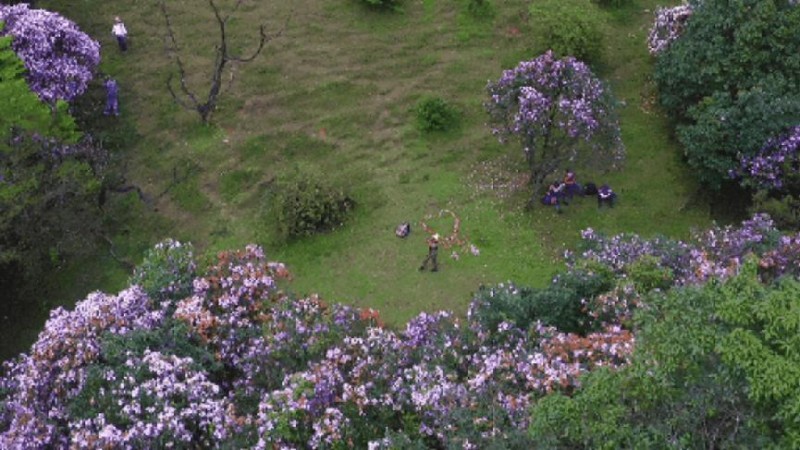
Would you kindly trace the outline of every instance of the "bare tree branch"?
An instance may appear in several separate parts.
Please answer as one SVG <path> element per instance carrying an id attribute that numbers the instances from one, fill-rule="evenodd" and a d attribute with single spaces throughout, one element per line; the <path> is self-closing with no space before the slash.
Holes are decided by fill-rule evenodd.
<path id="1" fill-rule="evenodd" d="M 234 13 L 238 10 L 245 0 L 237 0 L 231 12 L 224 16 L 214 0 L 207 0 L 214 15 L 219 31 L 219 41 L 215 48 L 215 55 L 208 93 L 204 101 L 198 100 L 197 96 L 188 87 L 185 67 L 179 53 L 179 47 L 176 40 L 173 27 L 166 6 L 166 0 L 160 0 L 161 11 L 165 19 L 168 34 L 178 71 L 182 96 L 177 94 L 172 84 L 172 74 L 167 83 L 168 90 L 175 101 L 182 107 L 196 111 L 200 116 L 203 123 L 208 123 L 211 115 L 216 107 L 222 88 L 224 71 L 229 62 L 236 62 L 243 63 L 252 61 L 260 54 L 267 43 L 273 39 L 281 35 L 288 26 L 291 14 L 287 17 L 287 21 L 279 31 L 273 34 L 268 34 L 263 23 L 259 28 L 259 35 L 258 46 L 252 54 L 246 57 L 237 57 L 230 54 L 228 50 L 228 38 L 226 26 Z M 233 80 L 233 71 L 230 77 L 226 90 L 230 88 Z"/>
<path id="2" fill-rule="evenodd" d="M 175 38 L 174 32 L 170 18 L 166 8 L 165 0 L 161 0 L 160 7 L 165 20 L 168 34 L 170 40 L 174 59 L 178 68 L 181 90 L 191 101 L 192 105 L 180 100 L 172 87 L 172 81 L 173 75 L 170 75 L 167 84 L 172 97 L 182 106 L 187 109 L 196 109 L 199 103 L 196 97 L 188 88 L 186 81 L 186 72 L 181 58 L 180 57 L 179 47 Z"/>
<path id="3" fill-rule="evenodd" d="M 266 33 L 264 24 L 259 27 L 260 39 L 258 48 L 248 57 L 237 57 L 229 56 L 229 59 L 238 62 L 247 62 L 251 61 L 260 54 L 265 45 L 272 40 L 281 36 L 288 27 L 292 15 L 290 12 L 283 27 L 277 32 L 270 35 Z"/>

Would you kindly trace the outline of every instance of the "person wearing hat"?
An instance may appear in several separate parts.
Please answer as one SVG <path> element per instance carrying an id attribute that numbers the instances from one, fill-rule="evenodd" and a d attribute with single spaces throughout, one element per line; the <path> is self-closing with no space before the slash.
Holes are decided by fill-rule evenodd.
<path id="1" fill-rule="evenodd" d="M 437 261 L 439 240 L 440 236 L 438 234 L 434 234 L 427 240 L 428 246 L 428 254 L 422 263 L 419 269 L 421 271 L 425 270 L 430 261 L 432 267 L 431 272 L 438 272 L 438 265 Z"/>
<path id="2" fill-rule="evenodd" d="M 120 50 L 124 52 L 127 50 L 127 32 L 126 28 L 124 24 L 119 16 L 115 17 L 115 22 L 112 28 L 112 34 L 116 37 Z"/>

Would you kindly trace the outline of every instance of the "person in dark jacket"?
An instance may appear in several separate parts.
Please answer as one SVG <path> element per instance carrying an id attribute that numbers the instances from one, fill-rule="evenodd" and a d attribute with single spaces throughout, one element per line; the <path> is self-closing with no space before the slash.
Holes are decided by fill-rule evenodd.
<path id="1" fill-rule="evenodd" d="M 575 195 L 582 195 L 583 192 L 581 186 L 577 183 L 576 178 L 576 174 L 571 169 L 567 169 L 564 176 L 563 181 L 564 188 L 563 191 L 563 197 L 571 201 Z"/>
<path id="2" fill-rule="evenodd" d="M 440 238 L 438 234 L 434 234 L 427 240 L 428 246 L 428 255 L 423 261 L 419 269 L 421 271 L 425 270 L 430 262 L 431 265 L 431 272 L 438 272 L 438 267 L 437 258 L 438 254 L 439 238 Z"/>
<path id="3" fill-rule="evenodd" d="M 603 184 L 598 190 L 597 196 L 598 202 L 598 208 L 602 207 L 603 204 L 607 204 L 609 207 L 613 208 L 617 195 L 610 187 L 608 184 Z"/>

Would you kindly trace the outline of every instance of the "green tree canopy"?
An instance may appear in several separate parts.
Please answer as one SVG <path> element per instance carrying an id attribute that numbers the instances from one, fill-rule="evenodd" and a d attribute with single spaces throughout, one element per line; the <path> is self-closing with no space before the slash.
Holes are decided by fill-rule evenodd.
<path id="1" fill-rule="evenodd" d="M 56 255 L 68 252 L 67 248 L 78 249 L 87 247 L 83 238 L 94 222 L 88 218 L 96 216 L 97 196 L 102 183 L 102 175 L 107 159 L 103 151 L 87 141 L 79 144 L 80 135 L 64 101 L 52 107 L 44 103 L 30 89 L 24 77 L 25 66 L 10 47 L 12 37 L 0 37 L 0 151 L 0 272 L 11 270 L 16 275 L 20 267 L 30 275 L 32 269 L 42 267 L 42 262 Z M 4 275 L 0 279 L 13 279 L 18 278 Z"/>
<path id="2" fill-rule="evenodd" d="M 768 139 L 780 134 L 800 122 L 800 32 L 800 8 L 786 0 L 705 0 L 692 3 L 694 12 L 680 38 L 658 57 L 655 73 L 661 104 L 678 122 L 678 136 L 685 149 L 687 160 L 698 172 L 700 180 L 711 187 L 719 187 L 738 163 L 738 155 L 754 155 Z"/>
<path id="3" fill-rule="evenodd" d="M 575 396 L 551 395 L 543 398 L 532 411 L 531 437 L 548 448 L 796 448 L 800 443 L 800 292 L 800 281 L 785 278 L 767 286 L 758 279 L 756 263 L 749 262 L 741 274 L 725 283 L 713 282 L 701 287 L 676 289 L 650 298 L 648 307 L 640 309 L 636 322 L 639 330 L 633 364 L 617 372 L 606 371 L 589 374 Z"/>
<path id="4" fill-rule="evenodd" d="M 25 130 L 39 133 L 45 135 L 74 141 L 78 137 L 73 120 L 66 112 L 67 103 L 59 102 L 56 112 L 43 102 L 30 90 L 24 77 L 25 71 L 24 65 L 11 48 L 12 36 L 0 37 L 0 96 L 3 100 L 0 104 L 0 151 L 7 152 L 7 145 L 13 129 Z M 4 27 L 0 22 L 0 31 Z"/>

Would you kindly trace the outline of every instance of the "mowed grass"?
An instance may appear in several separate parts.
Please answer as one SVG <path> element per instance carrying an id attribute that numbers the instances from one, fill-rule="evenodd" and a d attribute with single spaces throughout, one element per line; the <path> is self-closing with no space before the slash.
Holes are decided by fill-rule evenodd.
<path id="1" fill-rule="evenodd" d="M 616 209 L 598 211 L 593 199 L 580 199 L 559 215 L 549 208 L 522 209 L 529 194 L 522 182 L 524 166 L 519 146 L 498 144 L 485 125 L 485 83 L 522 60 L 535 57 L 545 46 L 529 32 L 536 18 L 527 15 L 528 1 L 494 1 L 495 17 L 481 20 L 466 15 L 466 0 L 405 2 L 401 13 L 364 8 L 357 0 L 296 0 L 289 2 L 247 1 L 229 23 L 229 47 L 245 54 L 252 50 L 260 22 L 272 33 L 289 24 L 251 64 L 233 64 L 211 127 L 200 126 L 198 116 L 175 105 L 166 87 L 167 76 L 174 71 L 157 2 L 140 0 L 121 3 L 87 0 L 74 4 L 42 0 L 41 5 L 65 13 L 103 44 L 102 70 L 120 80 L 123 116 L 134 122 L 142 138 L 127 148 L 128 178 L 156 199 L 155 209 L 141 214 L 113 239 L 123 257 L 139 261 L 143 250 L 167 236 L 192 241 L 199 250 L 210 253 L 254 242 L 265 246 L 270 257 L 287 263 L 295 278 L 289 288 L 299 294 L 318 293 L 325 299 L 378 309 L 389 324 L 398 324 L 423 310 L 450 309 L 462 314 L 477 286 L 510 280 L 539 287 L 564 266 L 560 255 L 579 241 L 580 230 L 589 227 L 608 233 L 628 232 L 686 237 L 690 229 L 710 224 L 708 209 L 682 162 L 665 118 L 652 111 L 651 61 L 644 42 L 657 1 L 641 0 L 618 11 L 607 11 L 606 52 L 597 73 L 608 81 L 624 105 L 620 114 L 628 158 L 622 171 L 592 173 L 578 167 L 579 181 L 609 182 L 621 196 Z M 274 180 L 298 170 L 312 170 L 344 187 L 359 204 L 354 215 L 343 227 L 330 233 L 286 243 L 274 239 L 269 218 L 264 215 L 264 194 Z M 170 0 L 168 6 L 191 84 L 201 96 L 205 93 L 217 30 L 205 0 Z M 462 235 L 482 251 L 477 258 L 459 248 L 442 250 L 440 273 L 419 273 L 416 269 L 426 253 L 422 219 L 443 235 L 451 234 L 452 220 L 445 210 L 460 216 Z M 425 95 L 440 96 L 461 110 L 460 127 L 444 133 L 423 134 L 415 126 L 414 106 Z M 76 279 L 63 289 L 73 301 L 92 289 L 119 290 L 127 268 L 106 266 L 92 270 L 114 271 L 118 276 Z M 123 17 L 132 38 L 128 54 L 119 54 L 109 30 L 115 14 Z M 413 233 L 405 240 L 393 236 L 396 224 L 411 221 Z M 224 12 L 234 2 L 219 1 Z"/>

